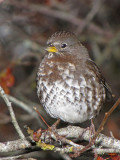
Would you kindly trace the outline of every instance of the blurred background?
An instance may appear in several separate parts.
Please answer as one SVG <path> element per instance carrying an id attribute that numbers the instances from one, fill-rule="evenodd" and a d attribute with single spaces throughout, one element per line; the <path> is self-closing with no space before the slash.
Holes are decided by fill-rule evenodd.
<path id="1" fill-rule="evenodd" d="M 4 89 L 6 93 L 14 97 L 27 104 L 27 107 L 33 110 L 33 106 L 36 106 L 49 125 L 52 125 L 55 120 L 51 119 L 39 104 L 36 92 L 36 75 L 38 66 L 45 54 L 44 48 L 47 40 L 54 32 L 64 30 L 74 32 L 78 37 L 82 44 L 86 46 L 92 59 L 96 62 L 111 88 L 115 97 L 113 102 L 106 105 L 101 113 L 96 119 L 96 128 L 98 127 L 105 113 L 120 96 L 120 0 L 47 0 L 2 0 L 0 3 L 0 84 Z M 16 140 L 18 136 L 11 122 L 9 112 L 2 98 L 0 98 L 0 141 Z M 18 121 L 25 135 L 28 135 L 24 126 L 24 124 L 35 130 L 41 127 L 45 129 L 46 127 L 39 118 L 35 118 L 34 114 L 27 111 L 17 104 L 12 103 Z M 109 136 L 113 135 L 115 138 L 120 139 L 120 107 L 118 107 L 110 117 L 104 129 L 103 133 Z M 46 152 L 40 152 L 29 154 L 28 155 L 37 159 L 64 159 L 58 153 Z M 83 127 L 86 127 L 86 124 L 79 124 Z"/>

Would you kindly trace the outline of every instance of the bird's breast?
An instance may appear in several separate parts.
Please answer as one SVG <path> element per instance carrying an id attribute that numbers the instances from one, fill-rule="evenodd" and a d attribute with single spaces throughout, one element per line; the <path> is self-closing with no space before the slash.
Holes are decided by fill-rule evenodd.
<path id="1" fill-rule="evenodd" d="M 51 61 L 46 61 L 43 63 L 41 63 L 39 68 L 38 75 L 38 79 L 37 88 L 38 94 L 40 101 L 50 115 L 55 118 L 59 118 L 67 122 L 76 123 L 84 121 L 93 117 L 98 113 L 101 107 L 102 106 L 100 106 L 104 98 L 105 92 L 104 87 L 103 89 L 102 85 L 97 82 L 96 83 L 96 79 L 95 75 L 88 72 L 86 73 L 82 68 L 82 71 L 77 69 L 76 65 L 72 63 L 62 63 Z"/>

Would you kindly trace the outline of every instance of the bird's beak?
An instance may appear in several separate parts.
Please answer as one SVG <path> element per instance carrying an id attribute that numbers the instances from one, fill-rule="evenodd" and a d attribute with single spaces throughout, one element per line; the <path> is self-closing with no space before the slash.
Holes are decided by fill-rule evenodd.
<path id="1" fill-rule="evenodd" d="M 49 48 L 48 46 L 45 50 L 49 52 L 56 53 L 54 52 L 58 52 L 59 51 L 55 48 L 57 47 L 51 46 Z"/>

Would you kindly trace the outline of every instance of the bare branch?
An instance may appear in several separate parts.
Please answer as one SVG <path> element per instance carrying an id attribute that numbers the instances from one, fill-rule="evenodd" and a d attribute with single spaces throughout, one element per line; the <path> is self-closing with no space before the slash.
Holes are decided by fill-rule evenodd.
<path id="1" fill-rule="evenodd" d="M 120 153 L 120 149 L 115 148 L 117 149 L 111 148 L 106 148 L 108 149 L 102 148 L 103 149 L 99 148 L 95 148 L 94 150 L 94 154 L 95 152 L 100 155 L 104 154 L 113 153 Z"/>
<path id="2" fill-rule="evenodd" d="M 16 159 L 21 157 L 23 155 L 21 155 L 17 156 L 7 157 L 5 157 L 2 158 L 1 156 L 0 160 L 16 160 Z"/>
<path id="3" fill-rule="evenodd" d="M 70 138 L 75 139 L 73 138 L 84 140 L 89 141 L 91 137 L 90 130 L 87 130 L 80 127 L 74 126 L 67 126 L 69 127 L 59 129 L 57 130 L 59 135 L 64 135 L 67 137 L 65 138 Z M 112 137 L 108 137 L 102 134 L 99 134 L 99 135 L 96 140 L 95 143 L 95 144 L 99 144 L 104 147 L 111 147 L 117 149 L 119 149 L 120 151 L 120 140 L 116 139 Z"/>
<path id="4" fill-rule="evenodd" d="M 100 148 L 96 148 L 95 146 L 92 147 L 93 151 L 94 152 L 99 154 L 114 153 L 120 153 L 120 140 L 118 140 L 114 138 L 105 136 L 106 135 L 100 134 L 99 135 L 95 142 L 95 145 L 100 146 Z M 67 137 L 65 138 L 76 139 L 80 140 L 79 139 L 87 141 L 89 141 L 91 136 L 90 131 L 79 127 L 73 126 L 67 126 L 69 127 L 58 129 L 57 131 L 59 135 L 63 136 L 63 135 Z M 31 148 L 32 146 L 27 139 L 31 140 L 30 139 L 30 137 L 26 139 L 21 139 L 13 141 L 3 142 L 5 143 L 0 143 L 0 152 L 3 153 L 16 151 L 21 150 L 23 150 L 27 148 Z M 71 147 L 80 147 L 81 149 L 85 147 L 84 146 L 77 144 L 69 140 L 67 141 L 69 141 L 67 146 L 60 148 L 62 147 L 56 147 L 55 146 L 54 151 L 56 151 L 64 153 L 70 153 L 71 149 Z M 50 138 L 48 137 L 44 137 L 46 136 L 44 132 L 41 137 L 42 142 L 43 141 L 46 139 L 47 139 L 47 143 L 50 143 Z M 53 135 L 52 135 L 53 137 L 55 136 Z M 36 148 L 38 148 L 37 145 Z M 58 144 L 59 146 L 59 141 Z M 32 153 L 32 150 L 31 151 Z"/>
<path id="5" fill-rule="evenodd" d="M 25 138 L 25 137 L 20 128 L 17 121 L 12 107 L 11 103 L 7 97 L 7 96 L 1 86 L 0 87 L 0 94 L 4 100 L 7 106 L 10 113 L 10 114 L 12 121 L 13 124 L 16 130 L 20 137 L 21 138 Z"/>
<path id="6" fill-rule="evenodd" d="M 40 122 L 40 119 L 38 115 L 33 108 L 32 108 L 26 104 L 14 97 L 9 95 L 7 95 L 8 99 L 19 107 L 26 111 L 27 112 L 32 116 L 37 119 L 38 122 Z"/>
<path id="7" fill-rule="evenodd" d="M 0 143 L 0 152 L 3 153 L 15 151 L 19 150 L 23 150 L 23 149 L 31 147 L 31 145 L 28 140 L 24 139 L 20 139 L 18 140 L 10 141 L 2 143 Z"/>

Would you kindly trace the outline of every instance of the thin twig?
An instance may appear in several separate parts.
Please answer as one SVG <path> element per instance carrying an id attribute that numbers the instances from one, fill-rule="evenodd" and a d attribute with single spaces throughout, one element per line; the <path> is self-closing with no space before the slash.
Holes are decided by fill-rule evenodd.
<path id="1" fill-rule="evenodd" d="M 45 124 L 49 129 L 50 127 L 43 117 L 40 113 L 36 107 L 34 107 L 34 109 L 39 115 L 41 119 Z"/>
<path id="2" fill-rule="evenodd" d="M 19 126 L 14 113 L 11 103 L 7 97 L 7 96 L 1 86 L 0 87 L 0 93 L 6 104 L 10 113 L 10 114 L 12 121 L 13 124 L 16 130 L 20 137 L 21 138 L 25 138 L 24 134 L 23 133 Z"/>
<path id="3" fill-rule="evenodd" d="M 82 145 L 77 144 L 72 141 L 61 136 L 62 139 L 61 140 L 62 142 L 70 145 L 75 147 L 76 149 L 77 147 L 80 148 L 81 150 L 85 147 Z M 51 134 L 51 137 L 56 140 L 56 136 L 53 134 Z M 59 133 L 58 134 L 59 136 Z"/>
<path id="4" fill-rule="evenodd" d="M 8 99 L 15 104 L 27 112 L 32 116 L 37 119 L 38 122 L 40 122 L 40 120 L 38 114 L 29 106 L 23 102 L 14 97 L 10 95 L 7 95 Z"/>

